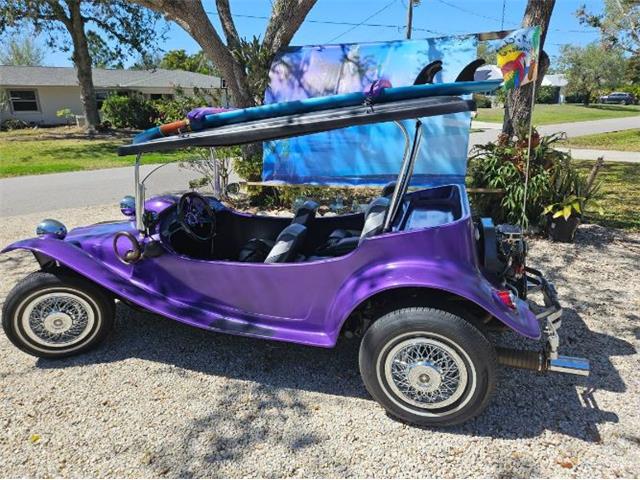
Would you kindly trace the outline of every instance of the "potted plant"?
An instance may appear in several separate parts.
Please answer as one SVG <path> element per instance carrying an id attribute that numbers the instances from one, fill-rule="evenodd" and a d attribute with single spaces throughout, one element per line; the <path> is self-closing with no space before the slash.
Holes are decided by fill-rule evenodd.
<path id="1" fill-rule="evenodd" d="M 545 207 L 543 214 L 547 215 L 547 230 L 550 237 L 553 241 L 568 242 L 572 242 L 575 237 L 575 233 L 580 223 L 582 214 L 582 205 L 585 199 L 575 195 L 571 195 L 562 201 L 551 204 Z"/>
<path id="2" fill-rule="evenodd" d="M 596 162 L 587 179 L 580 175 L 568 161 L 559 163 L 552 176 L 552 196 L 555 201 L 544 208 L 543 213 L 547 220 L 547 233 L 552 240 L 563 242 L 573 242 L 577 228 L 581 222 L 585 209 L 596 208 L 602 215 L 602 209 L 596 200 L 601 184 L 595 184 L 595 178 L 605 162 L 601 156 Z"/>

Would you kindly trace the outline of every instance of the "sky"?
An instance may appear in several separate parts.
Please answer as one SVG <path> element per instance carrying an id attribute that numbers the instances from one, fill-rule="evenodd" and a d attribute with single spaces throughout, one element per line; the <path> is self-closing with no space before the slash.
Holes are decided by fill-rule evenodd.
<path id="1" fill-rule="evenodd" d="M 299 45 L 397 40 L 405 37 L 407 0 L 318 0 L 292 41 L 292 45 Z M 511 29 L 518 26 L 525 10 L 526 0 L 424 0 L 414 10 L 413 39 L 447 35 L 501 30 L 504 4 L 504 29 Z M 580 24 L 573 13 L 584 3 L 590 11 L 601 11 L 603 2 L 599 0 L 557 0 L 544 49 L 553 57 L 557 55 L 562 44 L 584 45 L 597 40 L 599 36 L 596 30 Z M 263 36 L 271 8 L 271 0 L 230 0 L 232 12 L 240 37 Z M 184 49 L 189 53 L 196 53 L 201 48 L 188 34 L 175 24 L 170 24 L 167 38 L 160 46 L 160 50 Z M 48 51 L 44 62 L 51 66 L 72 66 L 68 52 Z M 221 32 L 213 1 L 207 0 L 203 4 L 211 6 L 207 10 L 214 26 Z M 336 25 L 321 22 L 343 22 L 355 25 Z M 358 25 L 361 23 L 374 24 L 379 26 Z"/>

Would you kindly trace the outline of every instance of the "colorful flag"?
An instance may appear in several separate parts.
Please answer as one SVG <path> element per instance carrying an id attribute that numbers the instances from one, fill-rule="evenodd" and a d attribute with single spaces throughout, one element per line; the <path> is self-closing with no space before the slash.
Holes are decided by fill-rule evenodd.
<path id="1" fill-rule="evenodd" d="M 497 62 L 502 72 L 504 80 L 504 89 L 506 90 L 518 88 L 535 80 L 538 67 L 541 29 L 538 26 L 516 30 L 503 39 L 497 53 Z"/>

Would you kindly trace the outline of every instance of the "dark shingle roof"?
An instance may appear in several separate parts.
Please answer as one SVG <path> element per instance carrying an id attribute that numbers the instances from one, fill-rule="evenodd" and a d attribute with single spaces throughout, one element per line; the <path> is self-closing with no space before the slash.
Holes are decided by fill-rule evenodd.
<path id="1" fill-rule="evenodd" d="M 116 87 L 125 88 L 148 87 L 158 87 L 162 88 L 180 86 L 186 88 L 196 87 L 201 88 L 220 88 L 220 78 L 187 71 L 158 69 L 149 70 L 100 69 L 93 68 L 93 80 L 95 88 L 107 88 Z M 74 86 L 78 85 L 76 70 L 71 67 L 37 67 L 0 65 L 0 86 Z"/>

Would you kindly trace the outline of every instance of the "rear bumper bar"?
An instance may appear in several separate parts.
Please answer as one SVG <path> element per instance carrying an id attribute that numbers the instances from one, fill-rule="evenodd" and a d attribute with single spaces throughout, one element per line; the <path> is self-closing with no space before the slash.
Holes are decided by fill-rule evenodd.
<path id="1" fill-rule="evenodd" d="M 588 360 L 583 358 L 566 356 L 558 354 L 560 339 L 557 331 L 561 325 L 562 308 L 559 302 L 556 289 L 552 283 L 546 280 L 541 272 L 526 266 L 527 291 L 532 292 L 541 291 L 544 301 L 544 309 L 535 316 L 540 321 L 545 323 L 543 330 L 547 337 L 547 342 L 543 351 L 531 351 L 502 348 L 497 349 L 499 363 L 506 366 L 533 370 L 543 372 L 553 372 L 566 373 L 583 376 L 588 376 L 590 372 L 590 365 Z"/>

